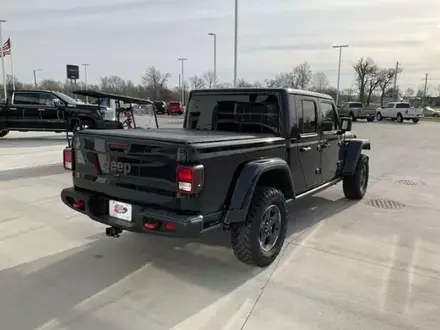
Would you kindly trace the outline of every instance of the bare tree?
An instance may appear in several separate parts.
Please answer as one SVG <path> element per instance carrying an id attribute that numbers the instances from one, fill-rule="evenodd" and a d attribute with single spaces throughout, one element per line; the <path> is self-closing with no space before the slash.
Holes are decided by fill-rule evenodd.
<path id="1" fill-rule="evenodd" d="M 378 72 L 370 74 L 367 81 L 367 96 L 366 105 L 369 106 L 371 101 L 371 97 L 378 87 L 381 81 L 381 76 L 378 70 Z"/>
<path id="2" fill-rule="evenodd" d="M 409 87 L 409 88 L 406 89 L 405 93 L 405 97 L 409 98 L 413 97 L 415 93 L 414 89 Z"/>
<path id="3" fill-rule="evenodd" d="M 205 82 L 203 79 L 196 75 L 193 76 L 189 78 L 190 86 L 191 89 L 201 89 L 205 87 Z"/>
<path id="4" fill-rule="evenodd" d="M 312 72 L 310 66 L 306 61 L 293 69 L 293 74 L 295 78 L 295 87 L 301 89 L 307 89 L 310 84 L 312 80 Z"/>
<path id="5" fill-rule="evenodd" d="M 343 91 L 342 95 L 346 95 L 347 97 L 347 102 L 353 101 L 355 93 L 355 90 L 352 88 L 348 88 Z"/>
<path id="6" fill-rule="evenodd" d="M 325 73 L 321 72 L 315 72 L 317 73 L 313 74 L 312 81 L 312 85 L 314 90 L 318 92 L 322 92 L 326 90 L 327 89 L 329 85 L 329 81 Z"/>
<path id="7" fill-rule="evenodd" d="M 265 86 L 273 88 L 296 88 L 296 84 L 295 77 L 293 73 L 294 72 L 287 72 L 285 73 L 280 73 L 275 76 L 275 78 L 265 80 L 264 83 Z"/>
<path id="8" fill-rule="evenodd" d="M 218 79 L 213 71 L 208 71 L 203 74 L 203 79 L 205 82 L 207 87 L 210 88 L 215 88 L 218 83 Z"/>
<path id="9" fill-rule="evenodd" d="M 392 84 L 396 74 L 396 70 L 393 68 L 389 68 L 387 69 L 383 69 L 379 71 L 380 80 L 379 84 L 379 88 L 381 93 L 380 100 L 380 105 L 382 106 L 384 102 L 384 99 L 387 94 L 387 90 L 388 90 L 391 84 Z M 402 72 L 404 70 L 400 67 L 398 73 Z"/>
<path id="10" fill-rule="evenodd" d="M 101 80 L 100 89 L 101 91 L 106 92 L 112 93 L 121 94 L 124 92 L 125 88 L 125 80 L 118 76 L 112 75 L 114 76 L 110 76 L 102 77 L 99 79 Z"/>
<path id="11" fill-rule="evenodd" d="M 363 103 L 365 99 L 365 94 L 368 80 L 371 76 L 376 74 L 378 70 L 378 66 L 375 63 L 373 59 L 369 58 L 365 59 L 361 58 L 353 67 L 357 75 L 356 79 L 359 91 L 359 101 Z"/>
<path id="12" fill-rule="evenodd" d="M 253 85 L 247 81 L 243 79 L 238 79 L 237 83 L 237 87 L 253 87 Z"/>
<path id="13" fill-rule="evenodd" d="M 157 69 L 153 66 L 152 66 L 147 69 L 146 74 L 142 77 L 142 81 L 145 86 L 153 92 L 154 96 L 158 99 L 159 99 L 163 90 L 167 88 L 167 84 L 169 79 L 172 75 L 169 73 L 165 73 L 163 74 Z"/>

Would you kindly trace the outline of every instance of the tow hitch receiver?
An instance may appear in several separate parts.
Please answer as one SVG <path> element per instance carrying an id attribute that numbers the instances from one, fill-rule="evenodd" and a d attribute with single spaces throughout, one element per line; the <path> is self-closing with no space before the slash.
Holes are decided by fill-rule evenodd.
<path id="1" fill-rule="evenodd" d="M 105 231 L 106 236 L 118 238 L 116 237 L 119 237 L 122 232 L 122 229 L 115 227 L 107 227 Z"/>

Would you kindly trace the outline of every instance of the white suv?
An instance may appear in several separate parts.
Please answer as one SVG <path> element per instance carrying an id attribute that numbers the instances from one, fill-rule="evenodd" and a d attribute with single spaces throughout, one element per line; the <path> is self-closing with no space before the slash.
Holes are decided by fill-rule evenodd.
<path id="1" fill-rule="evenodd" d="M 380 121 L 385 118 L 390 118 L 397 121 L 397 122 L 402 124 L 403 120 L 411 120 L 415 123 L 418 123 L 420 119 L 424 117 L 423 113 L 423 109 L 411 107 L 409 103 L 405 102 L 390 102 L 385 106 L 377 109 L 376 117 L 378 121 Z"/>

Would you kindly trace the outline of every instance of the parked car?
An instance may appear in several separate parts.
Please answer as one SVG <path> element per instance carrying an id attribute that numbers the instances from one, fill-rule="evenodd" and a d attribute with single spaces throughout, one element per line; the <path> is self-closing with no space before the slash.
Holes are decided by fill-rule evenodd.
<path id="1" fill-rule="evenodd" d="M 33 131 L 50 131 L 54 132 L 77 131 L 80 127 L 99 128 L 121 128 L 119 122 L 113 120 L 111 113 L 107 112 L 105 108 L 96 105 L 79 103 L 75 100 L 67 95 L 57 91 L 39 90 L 18 90 L 13 92 L 7 97 L 6 104 L 0 105 L 0 138 L 5 136 L 11 131 L 18 131 L 22 132 Z"/>
<path id="2" fill-rule="evenodd" d="M 167 106 L 166 102 L 162 101 L 154 101 L 154 103 L 157 115 L 158 114 L 165 114 L 167 107 Z"/>
<path id="3" fill-rule="evenodd" d="M 98 222 L 107 225 L 106 236 L 118 237 L 123 230 L 141 233 L 179 237 L 195 237 L 218 226 L 230 232 L 232 248 L 236 257 L 244 263 L 265 267 L 274 261 L 283 247 L 288 225 L 287 204 L 331 187 L 341 181 L 344 194 L 348 199 L 361 200 L 367 191 L 369 172 L 369 158 L 362 150 L 370 150 L 370 141 L 347 136 L 351 128 L 351 118 L 339 118 L 332 96 L 302 90 L 265 88 L 193 90 L 190 95 L 182 129 L 132 130 L 84 130 L 75 134 L 66 167 L 73 171 L 73 185 L 62 190 L 61 197 L 64 204 Z"/>
<path id="4" fill-rule="evenodd" d="M 366 119 L 370 122 L 374 121 L 375 116 L 376 114 L 376 110 L 374 109 L 365 109 L 362 104 L 361 102 L 345 102 L 338 110 L 340 115 L 342 116 L 346 116 L 351 117 L 354 122 L 358 119 Z"/>
<path id="5" fill-rule="evenodd" d="M 176 101 L 173 101 L 169 102 L 167 107 L 167 111 L 166 111 L 168 115 L 177 114 L 182 115 L 184 112 L 184 108 L 181 102 Z"/>
<path id="6" fill-rule="evenodd" d="M 428 106 L 423 108 L 423 113 L 425 117 L 430 117 L 439 118 L 440 116 L 440 109 L 434 109 Z"/>
<path id="7" fill-rule="evenodd" d="M 376 117 L 379 122 L 385 118 L 395 120 L 399 123 L 401 123 L 405 120 L 411 120 L 415 123 L 418 123 L 420 119 L 424 117 L 422 108 L 417 108 L 411 107 L 410 103 L 406 102 L 391 102 L 384 106 L 379 108 L 378 107 Z"/>

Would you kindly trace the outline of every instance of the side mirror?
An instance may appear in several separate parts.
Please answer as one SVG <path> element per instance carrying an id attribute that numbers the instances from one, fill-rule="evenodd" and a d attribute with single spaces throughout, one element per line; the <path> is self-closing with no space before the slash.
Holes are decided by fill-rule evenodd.
<path id="1" fill-rule="evenodd" d="M 341 130 L 340 128 L 340 133 L 344 133 L 350 131 L 351 131 L 352 125 L 352 119 L 348 117 L 344 117 L 340 119 L 340 124 Z"/>

